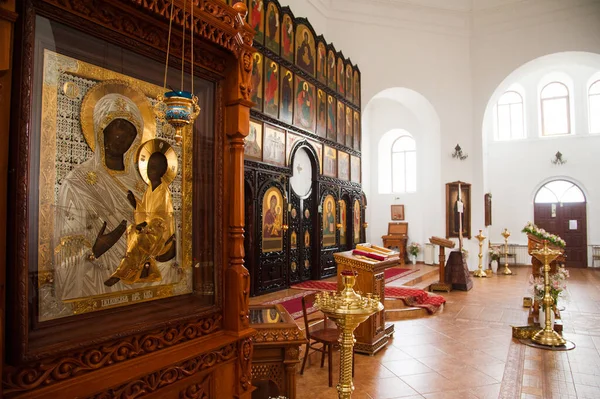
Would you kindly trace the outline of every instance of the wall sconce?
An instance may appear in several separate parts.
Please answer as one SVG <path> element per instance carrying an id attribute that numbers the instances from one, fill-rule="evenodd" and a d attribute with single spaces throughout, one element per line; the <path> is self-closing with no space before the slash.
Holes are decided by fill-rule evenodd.
<path id="1" fill-rule="evenodd" d="M 452 153 L 452 157 L 461 160 L 461 161 L 466 159 L 468 156 L 468 154 L 463 154 L 462 150 L 459 144 L 457 144 L 454 150 L 454 153 Z"/>
<path id="2" fill-rule="evenodd" d="M 555 154 L 555 158 L 550 161 L 555 165 L 562 165 L 567 163 L 567 159 L 563 159 L 563 154 L 559 151 Z"/>

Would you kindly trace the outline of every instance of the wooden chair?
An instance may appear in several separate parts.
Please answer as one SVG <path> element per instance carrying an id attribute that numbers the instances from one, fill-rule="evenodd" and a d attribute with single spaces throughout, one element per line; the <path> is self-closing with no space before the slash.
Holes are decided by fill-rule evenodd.
<path id="1" fill-rule="evenodd" d="M 307 360 L 310 354 L 310 350 L 321 352 L 321 367 L 324 367 L 325 354 L 328 358 L 329 385 L 331 388 L 333 384 L 332 367 L 332 353 L 335 348 L 339 346 L 338 340 L 339 334 L 337 327 L 333 328 L 327 326 L 327 317 L 324 315 L 321 317 L 308 318 L 307 310 L 314 304 L 316 293 L 302 297 L 302 304 L 303 316 L 305 327 L 305 332 L 307 340 L 305 354 L 300 374 L 303 374 Z M 311 324 L 317 321 L 322 321 L 322 328 L 312 332 L 310 330 Z M 354 374 L 354 366 L 351 374 Z"/>
<path id="2" fill-rule="evenodd" d="M 592 267 L 596 266 L 595 265 L 595 261 L 600 260 L 600 246 L 592 246 Z"/>

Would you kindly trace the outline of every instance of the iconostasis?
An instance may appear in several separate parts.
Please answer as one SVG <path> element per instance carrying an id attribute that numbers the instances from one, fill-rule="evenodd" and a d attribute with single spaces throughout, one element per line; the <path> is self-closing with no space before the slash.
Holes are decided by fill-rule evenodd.
<path id="1" fill-rule="evenodd" d="M 256 295 L 288 287 L 296 282 L 326 277 L 336 273 L 333 253 L 349 249 L 364 236 L 364 204 L 361 186 L 360 70 L 321 35 L 317 35 L 307 18 L 295 17 L 290 7 L 282 7 L 277 1 L 247 0 L 249 25 L 255 30 L 254 47 L 258 50 L 253 56 L 251 101 L 255 104 L 251 110 L 250 129 L 245 148 L 246 210 L 246 262 L 252 277 L 252 294 Z M 297 174 L 307 178 L 309 190 L 296 189 L 294 181 L 301 181 Z M 346 231 L 357 231 L 356 239 L 347 239 Z M 357 217 L 346 217 L 346 209 L 357 213 Z M 331 216 L 336 214 L 335 223 L 331 223 Z M 273 225 L 282 227 L 273 230 Z"/>

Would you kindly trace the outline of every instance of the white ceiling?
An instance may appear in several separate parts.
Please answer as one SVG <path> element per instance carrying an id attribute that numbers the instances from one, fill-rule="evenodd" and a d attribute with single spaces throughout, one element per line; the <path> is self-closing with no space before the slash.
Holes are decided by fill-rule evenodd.
<path id="1" fill-rule="evenodd" d="M 351 3 L 361 3 L 365 5 L 370 3 L 374 5 L 394 7 L 402 7 L 413 6 L 433 9 L 453 11 L 466 12 L 496 8 L 516 3 L 525 2 L 529 0 L 317 0 L 324 6 L 329 9 L 344 9 L 344 4 Z"/>

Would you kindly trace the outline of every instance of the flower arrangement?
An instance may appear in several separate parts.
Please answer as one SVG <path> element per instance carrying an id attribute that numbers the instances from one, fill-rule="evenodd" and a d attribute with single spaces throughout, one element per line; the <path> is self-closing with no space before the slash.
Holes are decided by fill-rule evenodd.
<path id="1" fill-rule="evenodd" d="M 500 253 L 500 248 L 496 246 L 493 246 L 489 248 L 489 255 L 491 260 L 494 261 L 499 261 L 500 259 L 501 251 Z"/>
<path id="2" fill-rule="evenodd" d="M 420 253 L 421 249 L 421 245 L 415 242 L 412 242 L 408 247 L 407 249 L 410 254 L 416 257 Z"/>
<path id="3" fill-rule="evenodd" d="M 565 295 L 567 286 L 566 281 L 570 276 L 569 271 L 563 267 L 559 267 L 555 273 L 550 275 L 550 294 L 554 301 L 554 305 L 556 306 L 559 297 L 564 297 Z M 544 277 L 540 276 L 534 278 L 532 274 L 530 277 L 530 286 L 536 300 L 542 301 L 545 293 Z"/>
<path id="4" fill-rule="evenodd" d="M 559 247 L 564 248 L 566 245 L 566 243 L 563 239 L 556 235 L 549 233 L 543 229 L 538 228 L 536 225 L 529 221 L 523 229 L 522 232 L 530 234 L 536 237 L 541 239 L 546 240 L 550 243 Z"/>

